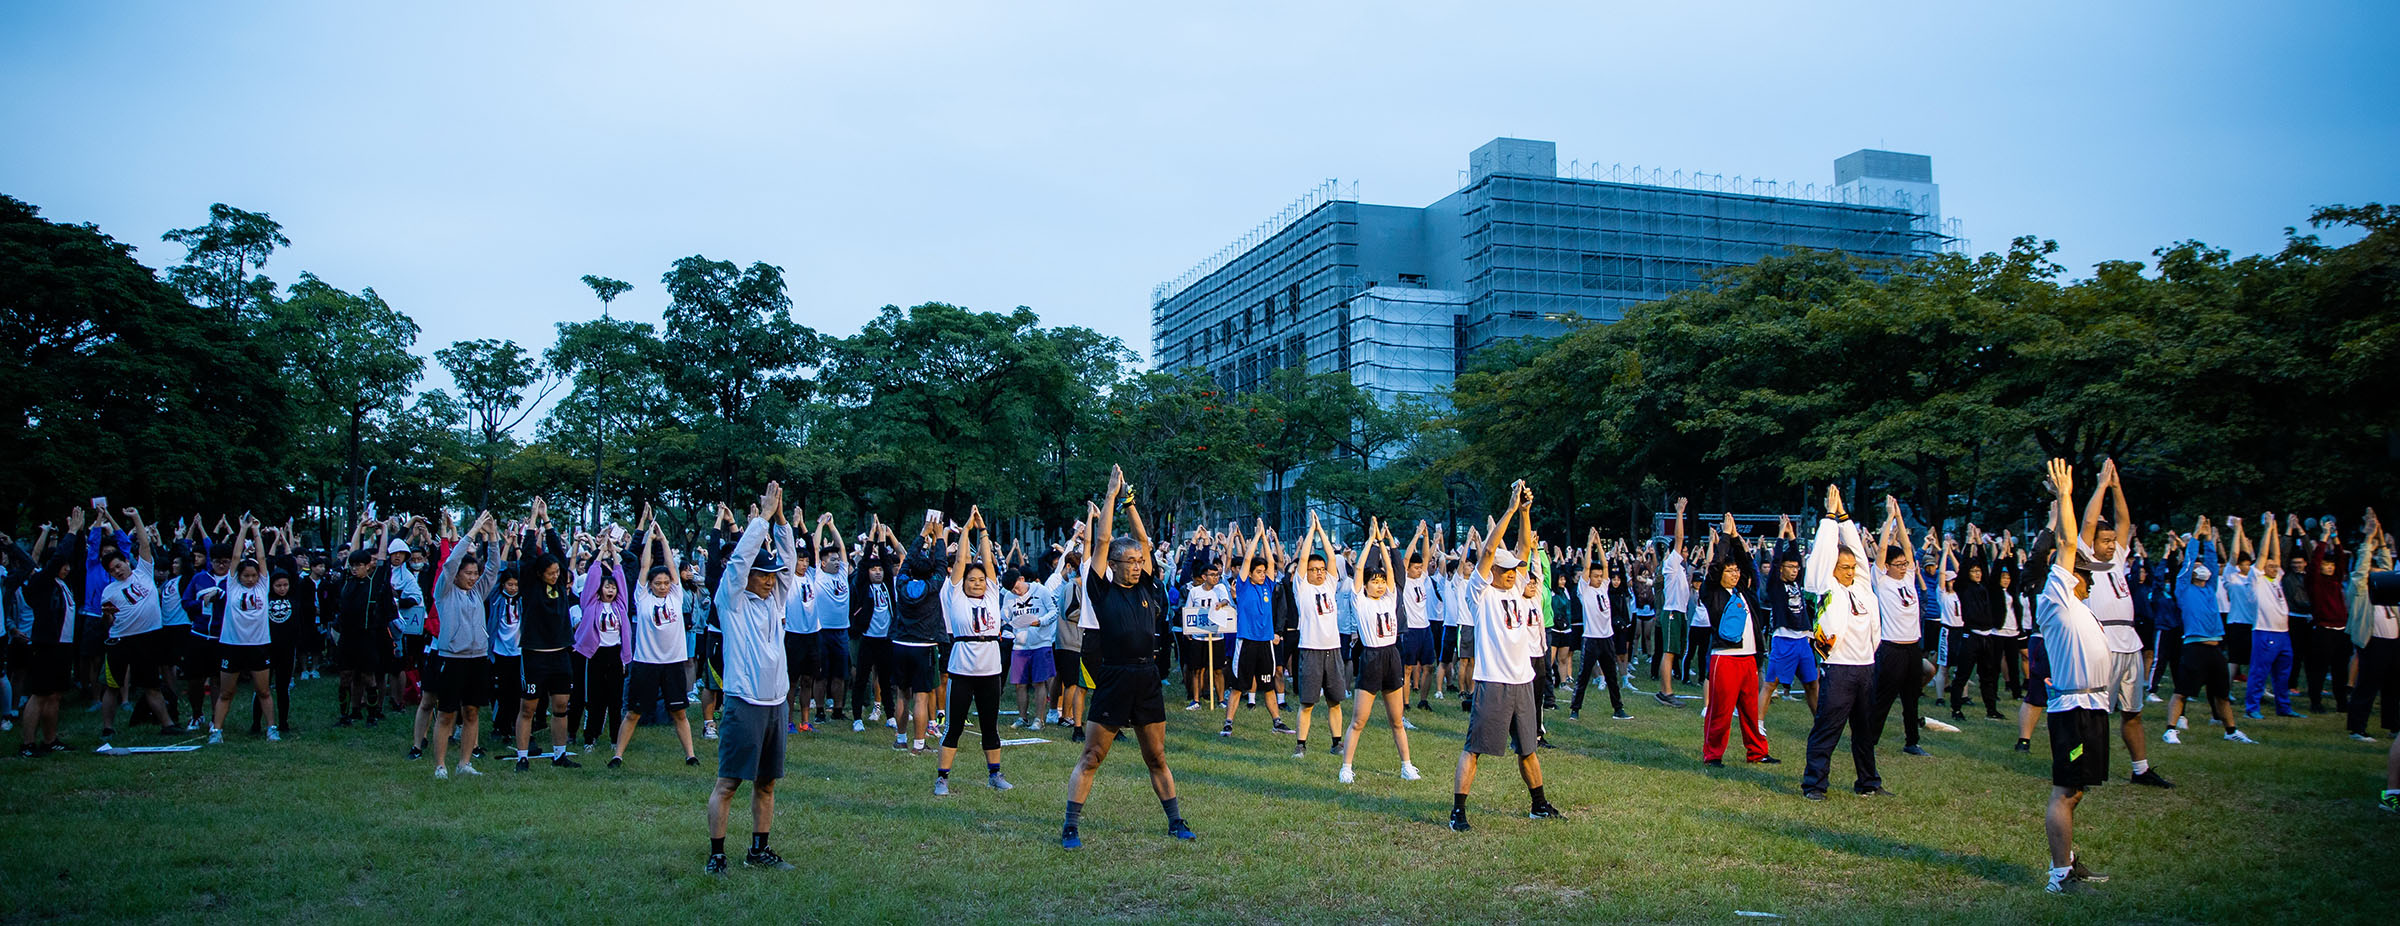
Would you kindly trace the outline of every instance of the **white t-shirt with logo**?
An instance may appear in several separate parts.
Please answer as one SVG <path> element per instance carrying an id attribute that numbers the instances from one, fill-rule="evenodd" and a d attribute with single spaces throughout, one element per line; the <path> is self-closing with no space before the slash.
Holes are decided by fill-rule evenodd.
<path id="1" fill-rule="evenodd" d="M 1583 637 L 1587 639 L 1605 639 L 1613 637 L 1612 607 L 1609 596 L 1603 588 L 1579 579 L 1576 584 L 1576 593 L 1583 612 Z"/>
<path id="2" fill-rule="evenodd" d="M 1296 577 L 1292 580 L 1299 635 L 1299 648 L 1313 650 L 1334 650 L 1340 647 L 1339 615 L 1336 585 L 1332 581 L 1321 585 L 1309 583 L 1305 578 Z"/>
<path id="3" fill-rule="evenodd" d="M 162 624 L 158 590 L 153 575 L 155 566 L 146 559 L 132 561 L 130 578 L 120 581 L 113 581 L 105 587 L 101 596 L 101 606 L 115 605 L 108 635 L 112 638 L 123 638 L 160 629 Z"/>
<path id="4" fill-rule="evenodd" d="M 813 585 L 810 606 L 813 610 L 813 620 L 819 630 L 848 630 L 851 626 L 849 569 L 845 566 L 837 566 L 836 571 L 828 573 L 820 566 L 811 570 L 808 582 Z"/>
<path id="5" fill-rule="evenodd" d="M 1427 629 L 1432 622 L 1429 616 L 1430 581 L 1427 577 L 1404 578 L 1401 589 L 1400 608 L 1406 629 Z"/>
<path id="6" fill-rule="evenodd" d="M 226 645 L 244 646 L 265 645 L 271 641 L 271 621 L 269 616 L 268 581 L 263 576 L 257 583 L 243 587 L 236 578 L 228 578 L 222 588 L 224 592 L 224 617 L 219 640 Z"/>
<path id="7" fill-rule="evenodd" d="M 682 593 L 678 590 L 663 598 L 651 595 L 646 584 L 636 590 L 632 599 L 633 645 L 632 661 L 650 664 L 681 664 L 689 658 L 688 640 L 684 632 L 681 605 Z"/>
<path id="8" fill-rule="evenodd" d="M 979 599 L 965 594 L 962 582 L 947 582 L 941 590 L 943 611 L 948 630 L 956 640 L 953 645 L 947 671 L 954 675 L 977 676 L 999 675 L 1002 670 L 999 644 L 996 638 L 1002 630 L 1002 612 L 996 584 L 987 584 L 986 594 Z M 967 640 L 966 637 L 988 637 L 996 639 Z"/>
<path id="9" fill-rule="evenodd" d="M 2107 639 L 2108 651 L 2115 653 L 2139 653 L 2144 647 L 2135 624 L 2134 591 L 2130 582 L 2126 551 L 2121 546 L 2107 569 L 2092 571 L 2085 605 L 2099 623 Z M 2088 557 L 2092 551 L 2088 546 L 2081 546 L 2081 552 Z"/>
<path id="10" fill-rule="evenodd" d="M 2280 579 L 2267 579 L 2258 566 L 2253 565 L 2249 571 L 2250 581 L 2255 590 L 2255 630 L 2270 632 L 2289 632 L 2289 608 Z"/>
<path id="11" fill-rule="evenodd" d="M 1921 639 L 1921 604 L 1913 575 L 1894 579 L 1880 569 L 1873 573 L 1873 582 L 1880 612 L 1880 639 L 1885 642 L 1914 643 Z"/>
<path id="12" fill-rule="evenodd" d="M 1359 623 L 1359 642 L 1366 647 L 1382 647 L 1396 645 L 1400 628 L 1398 610 L 1399 596 L 1389 591 L 1381 599 L 1370 597 L 1362 590 L 1354 597 L 1354 607 Z"/>
<path id="13" fill-rule="evenodd" d="M 1474 677 L 1476 681 L 1506 684 L 1531 684 L 1534 679 L 1532 660 L 1544 650 L 1544 629 L 1538 599 L 1524 597 L 1522 583 L 1518 588 L 1504 591 L 1495 588 L 1479 573 L 1468 580 L 1465 594 L 1475 633 Z"/>

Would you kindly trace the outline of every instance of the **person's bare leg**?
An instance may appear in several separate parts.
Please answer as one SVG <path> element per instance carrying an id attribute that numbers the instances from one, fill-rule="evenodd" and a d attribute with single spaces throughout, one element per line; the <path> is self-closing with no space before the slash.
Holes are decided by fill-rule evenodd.
<path id="1" fill-rule="evenodd" d="M 1406 693 L 1402 691 L 1386 692 L 1383 697 L 1388 722 L 1401 763 L 1404 767 L 1412 765 L 1408 739 L 1403 723 L 1406 706 Z M 1363 721 L 1366 711 L 1363 707 L 1359 712 Z"/>
<path id="2" fill-rule="evenodd" d="M 2029 702 L 2020 703 L 2019 718 L 2019 739 L 2030 740 L 2034 727 L 2043 713 L 2043 709 Z"/>
<path id="3" fill-rule="evenodd" d="M 215 731 L 221 729 L 230 707 L 235 676 L 233 672 L 220 673 L 220 680 L 210 704 L 209 729 Z"/>
<path id="4" fill-rule="evenodd" d="M 718 778 L 711 792 L 707 805 L 707 815 L 711 839 L 724 839 L 727 834 L 728 813 L 731 798 L 741 783 L 739 779 Z"/>
<path id="5" fill-rule="evenodd" d="M 2073 813 L 2083 794 L 2082 790 L 2053 786 L 2051 799 L 2046 812 L 2045 826 L 2052 868 L 2064 868 L 2071 864 L 2072 850 Z"/>
<path id="6" fill-rule="evenodd" d="M 1136 738 L 1149 772 L 1154 792 L 1161 801 L 1173 799 L 1177 796 L 1172 774 L 1166 762 L 1163 747 L 1164 723 L 1154 723 L 1137 727 Z"/>
<path id="7" fill-rule="evenodd" d="M 687 758 L 696 756 L 691 729 L 686 710 L 673 710 L 670 715 L 676 730 L 679 742 Z"/>
<path id="8" fill-rule="evenodd" d="M 2121 738 L 2127 748 L 2129 759 L 2136 761 L 2146 760 L 2146 740 L 2141 711 L 2122 712 Z"/>
<path id="9" fill-rule="evenodd" d="M 613 758 L 621 759 L 639 722 L 640 713 L 632 711 L 624 711 L 613 744 Z M 690 750 L 687 743 L 686 750 L 688 755 Z"/>
<path id="10" fill-rule="evenodd" d="M 551 742 L 557 755 L 564 755 L 568 748 L 570 734 L 569 729 L 572 719 L 568 710 L 569 696 L 564 694 L 553 695 L 550 722 Z"/>
<path id="11" fill-rule="evenodd" d="M 1540 788 L 1544 786 L 1542 773 L 1537 755 L 1529 754 L 1519 757 L 1518 765 L 1521 777 L 1528 789 Z"/>
<path id="12" fill-rule="evenodd" d="M 1347 732 L 1340 758 L 1344 767 L 1351 766 L 1358 747 L 1358 741 L 1375 702 L 1371 699 L 1362 699 L 1362 703 L 1355 711 Z M 1337 718 L 1334 729 L 1338 733 L 1342 732 Z"/>
<path id="13" fill-rule="evenodd" d="M 1117 731 L 1096 723 L 1088 723 L 1086 729 L 1087 733 L 1085 747 L 1070 774 L 1069 787 L 1069 803 L 1082 804 L 1089 797 L 1096 771 L 1105 760 L 1117 735 Z"/>
<path id="14" fill-rule="evenodd" d="M 1454 771 L 1454 795 L 1461 796 L 1469 794 L 1478 768 L 1478 757 L 1475 753 L 1462 750 Z"/>
<path id="15" fill-rule="evenodd" d="M 438 714 L 433 727 L 432 749 L 436 770 L 446 768 L 450 732 L 457 726 L 458 718 L 456 712 L 443 712 Z M 471 746 L 468 755 L 472 755 Z"/>
<path id="16" fill-rule="evenodd" d="M 462 764 L 469 764 L 475 752 L 480 746 L 480 707 L 470 704 L 462 708 L 464 731 L 462 738 Z"/>
<path id="17" fill-rule="evenodd" d="M 753 833 L 770 832 L 773 816 L 774 804 L 775 780 L 763 780 L 753 783 L 752 795 Z"/>
<path id="18" fill-rule="evenodd" d="M 538 707 L 538 698 L 520 698 L 519 703 L 518 721 L 516 725 L 515 747 L 520 756 L 527 754 L 530 747 L 533 719 Z"/>

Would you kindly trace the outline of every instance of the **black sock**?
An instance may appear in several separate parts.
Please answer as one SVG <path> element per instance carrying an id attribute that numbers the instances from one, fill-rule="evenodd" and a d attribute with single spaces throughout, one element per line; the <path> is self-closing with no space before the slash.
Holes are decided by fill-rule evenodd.
<path id="1" fill-rule="evenodd" d="M 947 779 L 949 776 L 950 769 L 945 767 L 937 769 L 937 779 Z"/>
<path id="2" fill-rule="evenodd" d="M 1537 807 L 1546 804 L 1543 787 L 1539 786 L 1535 786 L 1530 788 L 1531 803 Z"/>
<path id="3" fill-rule="evenodd" d="M 751 852 L 762 852 L 768 849 L 769 832 L 759 831 L 752 834 Z"/>
<path id="4" fill-rule="evenodd" d="M 1066 806 L 1064 821 L 1064 826 L 1072 828 L 1078 826 L 1081 812 L 1083 807 L 1083 802 L 1075 801 L 1070 801 Z"/>
<path id="5" fill-rule="evenodd" d="M 711 856 L 722 856 L 724 853 L 724 838 L 720 837 L 715 837 L 710 840 L 711 844 Z"/>
<path id="6" fill-rule="evenodd" d="M 1463 793 L 1454 793 L 1453 798 L 1453 806 L 1452 813 L 1458 815 L 1463 815 L 1466 805 L 1467 795 Z"/>
<path id="7" fill-rule="evenodd" d="M 1170 823 L 1181 822 L 1179 811 L 1179 798 L 1166 798 L 1161 801 L 1164 812 Z"/>
<path id="8" fill-rule="evenodd" d="M 987 762 L 987 774 L 995 776 L 999 774 L 1000 770 L 1000 764 L 996 762 Z"/>

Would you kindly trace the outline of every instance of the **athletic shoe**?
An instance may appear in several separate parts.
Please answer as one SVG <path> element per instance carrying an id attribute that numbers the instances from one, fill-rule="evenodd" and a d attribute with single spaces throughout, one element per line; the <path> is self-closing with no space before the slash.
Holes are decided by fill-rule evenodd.
<path id="1" fill-rule="evenodd" d="M 1547 740 L 1546 735 L 1537 734 L 1537 749 L 1544 749 L 1555 748 L 1554 744 Z"/>
<path id="2" fill-rule="evenodd" d="M 1195 700 L 1187 703 L 1185 710 L 1190 711 L 1200 709 L 1200 702 Z"/>
<path id="3" fill-rule="evenodd" d="M 2164 731 L 2162 737 L 2163 742 L 2167 744 L 2182 744 L 2180 738 L 2176 729 L 2171 727 Z"/>
<path id="4" fill-rule="evenodd" d="M 1000 772 L 992 772 L 988 777 L 987 784 L 995 790 L 1002 791 L 1012 790 L 1013 786 Z"/>
<path id="5" fill-rule="evenodd" d="M 1072 825 L 1063 826 L 1060 841 L 1060 847 L 1065 850 L 1073 850 L 1081 848 L 1082 844 L 1077 827 Z"/>
<path id="6" fill-rule="evenodd" d="M 1299 759 L 1305 757 L 1305 742 L 1298 742 L 1292 754 L 1292 758 Z"/>
<path id="7" fill-rule="evenodd" d="M 687 755 L 684 764 L 688 767 L 699 767 L 700 761 L 696 755 Z"/>
<path id="8" fill-rule="evenodd" d="M 1621 686 L 1625 691 L 1638 694 L 1642 693 L 1629 681 L 1622 681 Z"/>
<path id="9" fill-rule="evenodd" d="M 718 735 L 715 722 L 707 719 L 704 723 L 703 738 L 710 740 L 714 740 L 718 739 Z"/>
<path id="10" fill-rule="evenodd" d="M 878 721 L 883 719 L 883 710 L 879 703 L 871 706 L 871 710 L 865 719 L 871 721 Z"/>
<path id="11" fill-rule="evenodd" d="M 620 769 L 624 764 L 621 756 L 614 756 L 606 763 L 606 767 L 610 769 Z"/>
<path id="12" fill-rule="evenodd" d="M 1817 790 L 1804 790 L 1802 795 L 1804 799 L 1813 802 L 1821 802 L 1827 799 L 1826 792 Z"/>
<path id="13" fill-rule="evenodd" d="M 2257 709 L 2249 709 L 2244 712 L 2245 719 L 2260 720 L 2264 719 L 2264 715 Z"/>
<path id="14" fill-rule="evenodd" d="M 1055 708 L 1047 711 L 1044 721 L 1053 725 L 1060 724 L 1060 712 Z"/>
<path id="15" fill-rule="evenodd" d="M 2179 730 L 2188 729 L 2188 716 L 2178 716 L 2173 723 L 2173 728 Z"/>
<path id="16" fill-rule="evenodd" d="M 2072 894 L 2083 893 L 2088 890 L 2081 881 L 2073 880 L 2069 869 L 2056 869 L 2051 871 L 2045 891 L 2052 894 Z"/>
<path id="17" fill-rule="evenodd" d="M 883 721 L 883 726 L 887 729 L 898 730 L 896 717 L 886 717 Z"/>
<path id="18" fill-rule="evenodd" d="M 61 753 L 70 751 L 71 747 L 67 743 L 62 740 L 55 739 L 46 746 L 48 752 L 53 753 Z"/>
<path id="19" fill-rule="evenodd" d="M 1432 699 L 1439 700 L 1446 698 L 1444 692 L 1440 690 L 1437 690 L 1432 695 Z M 1279 699 L 1279 706 L 1281 706 L 1281 702 Z"/>
<path id="20" fill-rule="evenodd" d="M 857 733 L 866 731 L 865 721 L 862 719 L 858 719 L 852 721 L 852 732 Z"/>
<path id="21" fill-rule="evenodd" d="M 1039 732 L 1043 726 L 1043 721 L 1028 721 L 1027 730 Z"/>
<path id="22" fill-rule="evenodd" d="M 456 774 L 460 776 L 473 777 L 481 777 L 482 773 L 467 762 L 462 761 L 457 767 Z"/>
<path id="23" fill-rule="evenodd" d="M 438 781 L 442 780 L 446 780 L 450 777 L 448 768 L 444 766 L 437 766 L 433 774 L 433 778 Z"/>
<path id="24" fill-rule="evenodd" d="M 2164 699 L 2155 694 L 2155 692 L 2147 692 L 2144 699 L 2149 703 L 2164 703 Z"/>
<path id="25" fill-rule="evenodd" d="M 553 767 L 570 769 L 581 768 L 580 763 L 564 755 L 553 756 L 551 760 Z"/>
<path id="26" fill-rule="evenodd" d="M 728 862 L 725 856 L 721 854 L 711 854 L 704 865 L 704 874 L 708 876 L 720 877 L 726 874 L 728 867 Z"/>
<path id="27" fill-rule="evenodd" d="M 20 747 L 19 756 L 26 759 L 36 758 L 47 753 L 36 749 L 36 747 L 29 745 L 25 745 Z"/>
<path id="28" fill-rule="evenodd" d="M 1196 835 L 1183 819 L 1173 819 L 1169 821 L 1168 834 L 1175 838 L 1183 840 L 1196 840 Z"/>
<path id="29" fill-rule="evenodd" d="M 1579 711 L 1575 711 L 1571 710 L 1568 718 L 1567 719 L 1571 721 L 1580 721 Z"/>
<path id="30" fill-rule="evenodd" d="M 757 867 L 771 870 L 786 871 L 794 870 L 794 866 L 769 849 L 754 849 L 748 850 L 744 862 L 745 867 Z"/>
<path id="31" fill-rule="evenodd" d="M 1904 754 L 1922 757 L 1930 757 L 1930 753 L 1920 745 L 1908 745 L 1902 750 Z"/>
<path id="32" fill-rule="evenodd" d="M 1721 759 L 1704 760 L 1704 766 L 1711 768 L 1716 768 L 1721 769 L 1726 767 Z"/>
<path id="33" fill-rule="evenodd" d="M 1778 758 L 1768 755 L 1754 761 L 1757 764 L 1781 764 L 1783 761 Z"/>
<path id="34" fill-rule="evenodd" d="M 407 752 L 405 758 L 411 761 L 422 758 L 423 750 L 421 746 L 412 746 Z M 212 738 L 212 742 L 221 741 Z"/>
<path id="35" fill-rule="evenodd" d="M 186 722 L 181 732 L 199 732 L 203 727 L 203 723 L 197 716 Z M 162 726 L 162 735 L 172 735 L 175 731 L 171 724 Z"/>
<path id="36" fill-rule="evenodd" d="M 1233 725 L 1231 721 L 1227 721 L 1223 725 L 1218 736 L 1229 738 L 1233 732 Z"/>
<path id="37" fill-rule="evenodd" d="M 1942 707 L 1949 706 L 1946 702 L 1946 698 L 1938 696 L 1932 700 L 1932 705 L 1936 707 Z"/>
<path id="38" fill-rule="evenodd" d="M 1962 722 L 1967 719 L 1963 710 L 1958 710 L 1954 709 L 1951 713 L 1952 720 Z"/>
<path id="39" fill-rule="evenodd" d="M 1893 793 L 1879 786 L 1862 789 L 1854 788 L 1854 794 L 1863 797 L 1895 797 Z"/>
<path id="40" fill-rule="evenodd" d="M 1939 732 L 1952 733 L 1960 732 L 1957 727 L 1945 722 L 1930 718 L 1924 718 L 1924 725 L 1926 729 Z"/>
<path id="41" fill-rule="evenodd" d="M 1653 695 L 1654 700 L 1665 706 L 1672 707 L 1676 707 L 1680 705 L 1672 695 L 1661 692 Z"/>
<path id="42" fill-rule="evenodd" d="M 2171 789 L 2175 787 L 2169 780 L 2163 777 L 2154 767 L 2131 776 L 2129 780 L 2132 784 L 2150 786 L 2165 789 Z"/>
<path id="43" fill-rule="evenodd" d="M 2379 797 L 2378 806 L 2383 810 L 2389 812 L 2400 812 L 2400 791 L 2386 790 Z"/>
<path id="44" fill-rule="evenodd" d="M 224 739 L 221 729 L 210 729 L 207 742 L 211 745 L 222 744 Z M 416 758 L 413 754 L 409 758 Z"/>
<path id="45" fill-rule="evenodd" d="M 281 736 L 279 727 L 273 726 L 268 726 L 266 730 L 265 736 L 268 741 L 281 741 Z"/>
<path id="46" fill-rule="evenodd" d="M 1296 735 L 1297 731 L 1280 719 L 1276 719 L 1273 723 L 1273 731 L 1279 733 L 1291 735 Z M 1080 740 L 1080 732 L 1078 737 Z"/>
<path id="47" fill-rule="evenodd" d="M 1447 825 L 1453 832 L 1468 832 L 1471 828 L 1466 819 L 1463 811 L 1454 809 L 1450 814 Z"/>
<path id="48" fill-rule="evenodd" d="M 1410 731 L 1414 731 L 1418 729 L 1412 722 L 1403 716 L 1402 723 L 1402 729 Z"/>
<path id="49" fill-rule="evenodd" d="M 1619 720 L 1628 720 L 1632 719 L 1632 715 L 1620 709 L 1612 711 L 1612 719 Z"/>
<path id="50" fill-rule="evenodd" d="M 1071 742 L 1078 743 L 1082 743 L 1086 741 L 1086 734 L 1083 727 L 1077 726 L 1074 730 L 1071 736 Z"/>
<path id="51" fill-rule="evenodd" d="M 1563 812 L 1545 800 L 1531 806 L 1529 813 L 1529 819 L 1565 819 Z"/>
<path id="52" fill-rule="evenodd" d="M 1405 763 L 1401 766 L 1399 777 L 1403 780 L 1412 781 L 1421 780 L 1422 776 L 1418 769 L 1412 763 Z"/>
<path id="53" fill-rule="evenodd" d="M 2238 730 L 2234 730 L 2225 734 L 2222 738 L 2227 741 L 2245 744 L 2256 744 L 2257 741 L 2249 737 L 2244 733 Z"/>
<path id="54" fill-rule="evenodd" d="M 1349 784 L 1354 783 L 1355 778 L 1353 769 L 1351 765 L 1346 764 L 1340 767 L 1337 777 L 1339 782 L 1345 784 Z"/>
<path id="55" fill-rule="evenodd" d="M 949 781 L 947 777 L 937 777 L 933 786 L 932 793 L 936 796 L 946 796 L 950 794 L 949 785 Z"/>
<path id="56" fill-rule="evenodd" d="M 897 751 L 904 751 L 908 748 L 905 735 L 896 735 L 892 747 Z"/>
<path id="57" fill-rule="evenodd" d="M 2015 752 L 2030 753 L 2030 743 L 2029 739 L 2021 738 L 2016 741 L 2014 748 Z"/>
<path id="58" fill-rule="evenodd" d="M 2110 880 L 2108 875 L 2101 873 L 2095 872 L 2083 865 L 2079 858 L 2071 858 L 2068 880 L 2073 881 L 2095 883 L 2104 883 Z"/>
<path id="59" fill-rule="evenodd" d="M 516 759 L 515 766 L 515 770 L 520 773 L 528 771 L 530 767 L 530 759 L 526 756 L 520 756 Z"/>
<path id="60" fill-rule="evenodd" d="M 801 722 L 797 724 L 797 732 L 806 733 L 813 733 L 815 726 L 812 722 Z"/>
<path id="61" fill-rule="evenodd" d="M 1415 708 L 1421 710 L 1431 710 L 1429 701 L 1421 697 Z"/>
<path id="62" fill-rule="evenodd" d="M 2287 710 L 2279 710 L 2275 716 L 2296 719 L 2306 719 L 2306 715 Z"/>
<path id="63" fill-rule="evenodd" d="M 2348 735 L 2351 740 L 2359 742 L 2377 742 L 2377 739 L 2361 733 L 2352 733 Z"/>
<path id="64" fill-rule="evenodd" d="M 787 735 L 797 734 L 800 730 L 800 726 L 798 722 L 794 721 L 787 721 Z"/>

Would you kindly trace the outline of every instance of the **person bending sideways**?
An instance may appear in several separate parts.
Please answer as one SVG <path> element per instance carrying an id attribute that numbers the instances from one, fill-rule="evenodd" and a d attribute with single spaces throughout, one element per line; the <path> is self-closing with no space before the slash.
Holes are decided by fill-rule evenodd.
<path id="1" fill-rule="evenodd" d="M 730 802 L 745 780 L 751 783 L 752 840 L 744 866 L 787 871 L 794 868 L 769 847 L 776 781 L 782 778 L 791 688 L 785 665 L 784 614 L 803 582 L 792 564 L 796 561 L 792 532 L 786 522 L 780 483 L 770 482 L 735 546 L 716 594 L 724 645 L 725 687 L 724 718 L 719 728 L 718 773 L 706 804 L 711 843 L 705 873 L 720 876 L 728 869 L 724 848 Z"/>
<path id="2" fill-rule="evenodd" d="M 1134 534 L 1122 539 L 1113 534 L 1116 505 L 1125 488 L 1122 467 L 1112 467 L 1109 485 L 1090 533 L 1094 547 L 1083 578 L 1087 599 L 1083 614 L 1085 687 L 1090 689 L 1085 746 L 1071 773 L 1060 844 L 1063 849 L 1080 849 L 1080 816 L 1098 771 L 1121 732 L 1132 727 L 1165 817 L 1169 836 L 1186 840 L 1197 838 L 1181 815 L 1174 781 L 1164 753 L 1164 702 L 1155 654 L 1167 606 L 1146 529 L 1130 497 L 1125 501 Z"/>

